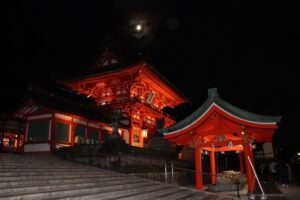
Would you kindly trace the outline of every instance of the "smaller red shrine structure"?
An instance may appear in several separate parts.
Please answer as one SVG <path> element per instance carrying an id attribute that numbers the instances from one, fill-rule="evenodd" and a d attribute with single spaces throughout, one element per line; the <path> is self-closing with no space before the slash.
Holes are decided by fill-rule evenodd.
<path id="1" fill-rule="evenodd" d="M 240 155 L 240 168 L 242 173 L 244 173 L 243 158 L 245 162 L 248 187 L 248 191 L 253 191 L 255 184 L 255 179 L 253 171 L 251 167 L 250 160 L 254 163 L 252 144 L 254 142 L 271 142 L 273 134 L 278 127 L 281 117 L 263 116 L 248 112 L 234 106 L 220 98 L 216 88 L 208 89 L 208 98 L 201 107 L 198 108 L 195 112 L 185 119 L 172 126 L 165 129 L 161 130 L 165 138 L 178 145 L 188 145 L 194 148 L 195 154 L 194 153 L 196 177 L 196 188 L 200 190 L 203 188 L 202 173 L 202 162 L 201 151 L 205 150 L 210 152 L 211 184 L 216 184 L 215 152 L 234 151 L 239 151 L 244 153 Z"/>

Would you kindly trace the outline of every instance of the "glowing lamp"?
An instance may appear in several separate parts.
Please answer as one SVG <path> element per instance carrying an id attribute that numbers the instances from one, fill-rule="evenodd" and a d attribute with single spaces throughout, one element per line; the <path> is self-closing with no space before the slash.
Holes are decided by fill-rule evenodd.
<path id="1" fill-rule="evenodd" d="M 144 128 L 143 126 L 142 131 L 143 138 L 147 138 L 148 134 L 148 130 L 145 126 Z"/>
<path id="2" fill-rule="evenodd" d="M 118 129 L 118 133 L 121 135 L 122 134 L 122 130 L 120 129 Z"/>
<path id="3" fill-rule="evenodd" d="M 300 156 L 300 152 L 298 152 L 297 155 Z"/>

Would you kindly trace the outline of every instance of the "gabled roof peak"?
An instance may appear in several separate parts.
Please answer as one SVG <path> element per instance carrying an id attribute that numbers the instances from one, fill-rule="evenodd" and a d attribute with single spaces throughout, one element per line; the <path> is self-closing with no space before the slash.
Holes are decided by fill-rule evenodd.
<path id="1" fill-rule="evenodd" d="M 219 96 L 217 88 L 209 88 L 208 91 L 208 98 L 212 98 L 219 97 Z"/>

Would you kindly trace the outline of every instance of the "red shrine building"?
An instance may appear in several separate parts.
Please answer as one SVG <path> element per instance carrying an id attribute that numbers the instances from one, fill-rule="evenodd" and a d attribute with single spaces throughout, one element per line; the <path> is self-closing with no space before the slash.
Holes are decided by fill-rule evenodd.
<path id="1" fill-rule="evenodd" d="M 150 65 L 148 63 L 142 62 L 127 66 L 121 64 L 118 57 L 107 51 L 98 59 L 91 72 L 74 78 L 57 81 L 55 87 L 44 87 L 33 85 L 30 86 L 26 95 L 19 106 L 13 114 L 2 119 L 1 124 L 1 146 L 8 149 L 11 144 L 16 151 L 31 152 L 48 152 L 64 146 L 72 146 L 78 143 L 83 143 L 94 144 L 101 143 L 108 135 L 112 133 L 111 118 L 111 114 L 118 112 L 121 126 L 118 131 L 128 145 L 139 147 L 147 147 L 147 142 L 156 131 L 156 121 L 163 118 L 165 122 L 164 126 L 167 127 L 175 123 L 172 117 L 162 110 L 167 107 L 174 108 L 180 104 L 186 102 L 186 98 L 164 77 Z M 11 127 L 12 122 L 15 118 L 19 119 L 17 124 Z"/>
<path id="2" fill-rule="evenodd" d="M 256 183 L 253 170 L 251 165 L 254 165 L 253 146 L 251 145 L 255 142 L 271 142 L 273 134 L 278 127 L 281 117 L 263 116 L 248 112 L 233 105 L 220 98 L 216 88 L 208 89 L 208 99 L 193 113 L 190 116 L 174 125 L 160 131 L 164 134 L 164 138 L 178 145 L 183 145 L 192 147 L 194 151 L 196 189 L 203 189 L 202 170 L 202 151 L 208 151 L 210 155 L 211 185 L 216 183 L 216 164 L 215 153 L 217 152 L 234 151 L 239 152 L 240 166 L 241 173 L 246 173 L 247 177 L 248 190 L 253 191 Z"/>

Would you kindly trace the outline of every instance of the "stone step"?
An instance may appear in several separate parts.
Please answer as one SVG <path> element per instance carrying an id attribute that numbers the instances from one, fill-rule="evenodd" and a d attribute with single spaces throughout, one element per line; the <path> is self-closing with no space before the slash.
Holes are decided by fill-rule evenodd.
<path id="1" fill-rule="evenodd" d="M 117 176 L 121 176 L 123 175 L 119 175 L 115 174 L 115 175 L 107 173 L 81 173 L 79 174 L 71 174 L 69 175 L 65 174 L 62 176 L 57 177 L 52 175 L 41 175 L 23 176 L 0 176 L 0 183 L 3 182 L 1 183 L 8 181 L 17 181 L 34 180 L 44 180 L 51 179 L 55 177 L 61 179 L 76 178 L 80 178 L 99 177 L 106 177 Z"/>
<path id="2" fill-rule="evenodd" d="M 75 164 L 69 163 L 54 163 L 56 164 L 51 163 L 47 163 L 39 164 L 35 163 L 29 164 L 15 164 L 17 165 L 9 164 L 1 164 L 0 162 L 0 168 L 1 170 L 20 169 L 20 168 L 25 169 L 47 169 L 58 168 L 65 169 L 69 168 L 80 169 L 99 170 L 99 168 L 91 166 L 81 164 L 73 163 Z"/>
<path id="3" fill-rule="evenodd" d="M 21 160 L 0 160 L 0 165 L 9 164 L 13 165 L 22 164 L 34 164 L 32 163 L 41 164 L 45 164 L 49 163 L 49 164 L 53 163 L 51 164 L 60 163 L 67 163 L 67 161 L 55 159 L 56 160 L 50 160 L 52 159 L 46 160 L 25 160 L 19 159 Z"/>
<path id="4" fill-rule="evenodd" d="M 223 197 L 219 196 L 216 200 L 234 200 L 236 198 L 232 197 Z"/>
<path id="5" fill-rule="evenodd" d="M 66 160 L 56 156 L 52 157 L 44 156 L 46 157 L 38 157 L 34 156 L 28 157 L 24 157 L 24 155 L 19 155 L 21 156 L 17 156 L 14 158 L 5 158 L 0 156 L 0 162 L 4 161 L 11 162 L 18 162 L 22 161 L 22 162 L 26 161 L 43 162 L 58 161 L 69 162 Z"/>
<path id="6" fill-rule="evenodd" d="M 90 192 L 85 194 L 83 193 L 79 196 L 70 195 L 59 198 L 61 200 L 79 200 L 98 199 L 102 199 L 109 200 L 124 196 L 150 192 L 162 189 L 168 189 L 173 187 L 175 186 L 170 186 L 162 184 L 149 181 L 147 183 L 149 184 L 145 185 L 139 185 L 138 187 L 126 188 L 118 190 L 113 190 L 115 191 L 110 190 L 92 193 Z"/>
<path id="7" fill-rule="evenodd" d="M 192 200 L 203 199 L 207 198 L 205 197 L 210 195 L 206 194 L 204 195 L 200 195 L 195 192 L 190 192 L 190 193 L 183 195 L 174 199 L 179 200 L 184 200 L 188 199 Z M 216 195 L 215 195 L 214 198 L 218 196 Z"/>
<path id="8" fill-rule="evenodd" d="M 185 199 L 183 200 L 190 200 L 201 199 L 206 198 L 207 194 L 208 195 L 210 196 L 211 194 L 206 192 L 200 191 L 201 192 L 197 191 L 195 195 L 190 197 L 185 197 Z"/>
<path id="9" fill-rule="evenodd" d="M 186 188 L 165 184 L 114 172 L 78 163 L 72 163 L 54 156 L 55 155 L 24 155 L 0 154 L 0 199 L 11 200 L 28 199 L 32 200 L 51 199 L 68 199 L 75 200 L 98 199 L 113 200 L 111 199 L 128 200 L 136 200 L 140 199 L 147 200 L 159 199 L 186 200 L 195 200 L 199 199 L 204 200 L 223 200 L 236 199 L 202 191 L 201 192 Z"/>
<path id="10" fill-rule="evenodd" d="M 120 176 L 93 176 L 89 177 L 69 178 L 65 178 L 67 177 L 61 178 L 56 178 L 52 176 L 53 177 L 49 177 L 46 179 L 32 180 L 31 177 L 26 177 L 28 178 L 24 180 L 8 181 L 4 182 L 0 182 L 0 191 L 2 187 L 3 188 L 14 187 L 19 187 L 29 185 L 33 186 L 34 185 L 45 185 L 64 184 L 74 183 L 89 182 L 93 182 L 98 181 L 96 182 L 103 181 L 109 181 L 114 180 L 112 181 L 119 180 L 128 179 L 128 177 Z"/>
<path id="11" fill-rule="evenodd" d="M 8 161 L 1 162 L 0 160 L 0 167 L 7 166 L 21 166 L 28 165 L 32 166 L 43 165 L 70 165 L 70 163 L 67 163 L 59 161 L 53 161 L 41 162 L 31 161 L 27 161 L 11 162 L 6 162 Z"/>
<path id="12" fill-rule="evenodd" d="M 173 189 L 178 189 L 176 190 L 180 189 L 175 186 L 167 185 L 165 187 L 161 187 L 155 190 L 143 193 L 130 194 L 116 198 L 116 199 L 121 200 L 131 200 L 142 199 L 146 199 L 150 197 L 152 198 L 150 199 L 156 199 L 157 196 L 167 193 L 174 191 L 173 192 L 177 191 Z"/>
<path id="13" fill-rule="evenodd" d="M 156 195 L 161 195 L 173 193 L 177 191 L 178 189 L 177 187 L 173 186 L 173 187 L 168 185 L 162 186 L 160 183 L 160 185 L 156 190 L 155 188 L 151 190 L 147 191 L 146 191 L 148 195 L 145 196 L 141 199 L 145 200 L 148 199 L 152 200 L 153 198 L 153 193 L 152 195 L 153 191 Z M 138 191 L 129 195 L 123 195 L 119 197 L 116 198 L 119 199 L 125 198 L 129 196 L 137 196 L 139 198 L 138 194 L 139 195 L 141 194 L 140 191 Z"/>
<path id="14" fill-rule="evenodd" d="M 170 200 L 168 199 L 177 200 L 185 200 L 189 199 L 192 200 L 201 199 L 207 195 L 203 192 L 199 191 L 192 191 L 192 189 L 180 189 L 182 190 L 178 190 L 172 194 L 169 194 L 162 196 L 157 197 L 156 199 L 165 200 Z"/>
<path id="15" fill-rule="evenodd" d="M 24 172 L 20 171 L 18 172 L 0 172 L 0 177 L 3 176 L 26 176 L 43 175 L 51 175 L 55 176 L 57 175 L 61 176 L 66 175 L 74 175 L 79 174 L 79 172 L 75 171 L 38 171 Z M 80 173 L 85 174 L 97 174 L 102 172 L 92 171 L 94 172 L 85 171 L 81 171 Z"/>
<path id="16" fill-rule="evenodd" d="M 17 167 L 22 166 L 24 167 L 29 166 L 27 167 L 36 166 L 50 166 L 48 165 L 53 166 L 71 166 L 75 165 L 69 162 L 58 161 L 56 162 L 47 162 L 39 163 L 32 161 L 34 162 L 28 163 L 20 162 L 16 163 L 0 162 L 0 167 Z M 91 167 L 91 166 L 81 164 L 79 165 L 84 166 Z"/>
<path id="17" fill-rule="evenodd" d="M 85 171 L 88 169 L 82 168 L 33 168 L 35 169 L 29 168 L 24 168 L 26 169 L 18 168 L 13 168 L 11 169 L 1 169 L 1 171 L 6 172 L 30 172 L 32 171 L 39 172 L 58 171 L 63 171 L 80 172 Z"/>
<path id="18" fill-rule="evenodd" d="M 211 193 L 204 195 L 204 196 L 199 198 L 199 199 L 204 200 L 216 200 L 218 197 L 218 195 L 210 194 Z"/>
<path id="19" fill-rule="evenodd" d="M 158 196 L 155 198 L 160 199 L 171 199 L 177 197 L 175 196 L 180 196 L 181 194 L 185 194 L 187 191 L 184 189 L 180 189 L 176 188 L 176 191 L 170 193 L 166 193 Z"/>
<path id="20" fill-rule="evenodd" d="M 20 187 L 13 187 L 1 188 L 0 191 L 0 197 L 3 197 L 2 193 L 3 194 L 8 194 L 12 195 L 13 194 L 17 195 L 24 194 L 36 193 L 43 192 L 61 190 L 69 190 L 73 188 L 104 188 L 109 186 L 114 187 L 120 186 L 118 187 L 122 188 L 123 185 L 128 185 L 133 184 L 137 185 L 141 183 L 141 181 L 139 180 L 132 180 L 125 179 L 121 180 L 113 180 L 106 182 L 101 181 L 99 182 L 88 182 L 74 183 L 64 184 L 46 185 L 48 184 L 42 185 L 34 185 L 32 186 L 28 185 Z"/>
<path id="21" fill-rule="evenodd" d="M 50 163 L 45 163 L 41 164 L 37 163 L 27 164 L 18 163 L 20 164 L 1 164 L 0 162 L 0 167 L 1 169 L 5 169 L 10 168 L 8 169 L 17 168 L 21 168 L 19 167 L 26 168 L 33 168 L 31 167 L 38 168 L 42 168 L 57 167 L 64 168 L 73 167 L 77 167 L 79 166 L 72 164 L 74 165 L 70 164 L 60 163 L 51 164 L 50 166 Z"/>
<path id="22" fill-rule="evenodd" d="M 135 182 L 118 184 L 114 184 L 110 185 L 109 183 L 105 183 L 101 186 L 97 186 L 91 187 L 92 186 L 84 187 L 80 187 L 60 188 L 55 190 L 53 189 L 45 190 L 41 191 L 41 190 L 34 192 L 12 193 L 7 194 L 2 196 L 0 192 L 0 199 L 2 198 L 8 200 L 31 199 L 29 200 L 46 199 L 56 199 L 67 195 L 70 196 L 75 196 L 73 197 L 79 196 L 85 193 L 111 193 L 118 192 L 124 190 L 128 190 L 136 188 L 141 188 L 154 183 L 144 181 L 144 182 L 138 181 L 140 182 Z"/>
<path id="23" fill-rule="evenodd" d="M 188 194 L 192 191 L 188 189 L 178 189 L 177 187 L 177 190 L 171 193 L 168 193 L 160 195 L 155 198 L 163 200 L 174 199 L 179 198 L 186 195 L 187 194 Z M 148 199 L 150 200 L 150 198 L 147 198 L 144 200 Z"/>
<path id="24" fill-rule="evenodd" d="M 49 162 L 44 162 L 46 163 L 0 163 L 0 168 L 17 168 L 21 167 L 24 168 L 28 168 L 35 167 L 33 168 L 54 167 L 59 167 L 63 168 L 70 167 L 77 167 L 92 169 L 97 169 L 97 167 L 87 165 L 78 163 L 71 163 L 57 162 L 53 163 Z"/>

